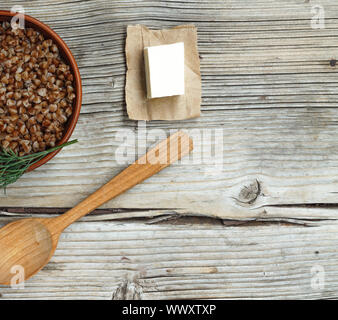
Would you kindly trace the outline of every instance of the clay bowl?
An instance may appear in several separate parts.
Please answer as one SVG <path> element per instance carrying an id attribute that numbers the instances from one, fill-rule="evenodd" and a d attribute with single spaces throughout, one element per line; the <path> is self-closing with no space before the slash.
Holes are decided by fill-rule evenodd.
<path id="1" fill-rule="evenodd" d="M 36 19 L 27 15 L 24 15 L 25 21 L 25 28 L 29 27 L 34 29 L 38 31 L 44 35 L 46 39 L 52 39 L 58 47 L 60 54 L 63 59 L 70 67 L 74 76 L 74 87 L 76 95 L 73 107 L 73 112 L 71 117 L 67 122 L 63 137 L 58 143 L 57 145 L 61 145 L 69 140 L 75 128 L 80 113 L 82 101 L 82 87 L 80 74 L 79 69 L 75 60 L 69 48 L 57 33 L 56 33 L 49 27 L 43 23 Z M 44 164 L 53 158 L 60 150 L 59 149 L 47 155 L 39 161 L 29 167 L 27 171 L 31 171 Z M 0 10 L 0 22 L 6 21 L 10 22 L 13 16 L 17 15 L 17 13 L 13 13 L 9 11 L 4 11 Z"/>

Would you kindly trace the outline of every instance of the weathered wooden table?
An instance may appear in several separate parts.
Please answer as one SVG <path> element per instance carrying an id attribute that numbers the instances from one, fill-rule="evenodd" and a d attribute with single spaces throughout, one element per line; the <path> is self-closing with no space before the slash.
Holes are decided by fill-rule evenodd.
<path id="1" fill-rule="evenodd" d="M 51 262 L 36 276 L 27 282 L 24 289 L 0 288 L 0 298 L 82 299 L 269 298 L 337 298 L 338 294 L 338 137 L 338 87 L 336 60 L 338 56 L 338 4 L 329 0 L 313 1 L 294 0 L 164 1 L 64 0 L 0 1 L 0 9 L 10 9 L 12 5 L 23 4 L 27 13 L 45 22 L 60 34 L 70 47 L 80 67 L 84 86 L 84 101 L 80 118 L 74 135 L 80 142 L 76 145 L 65 149 L 49 163 L 24 177 L 0 196 L 1 225 L 19 217 L 38 216 L 55 216 L 76 204 L 124 168 L 115 162 L 116 134 L 122 127 L 138 131 L 138 123 L 127 119 L 124 98 L 125 72 L 124 44 L 127 24 L 144 24 L 152 28 L 161 28 L 194 22 L 198 29 L 203 85 L 202 118 L 180 122 L 156 121 L 148 123 L 148 128 L 182 129 L 203 128 L 222 128 L 224 133 L 223 150 L 223 167 L 216 175 L 208 172 L 208 163 L 192 166 L 177 165 L 158 174 L 67 229 Z"/>

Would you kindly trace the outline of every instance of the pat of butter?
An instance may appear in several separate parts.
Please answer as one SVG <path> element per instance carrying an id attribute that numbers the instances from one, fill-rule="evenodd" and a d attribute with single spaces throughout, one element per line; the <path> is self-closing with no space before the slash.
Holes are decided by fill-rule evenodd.
<path id="1" fill-rule="evenodd" d="M 145 70 L 146 74 L 147 90 L 147 96 L 149 99 L 163 97 L 179 95 L 184 95 L 184 42 L 174 43 L 174 44 L 146 47 L 144 50 Z"/>

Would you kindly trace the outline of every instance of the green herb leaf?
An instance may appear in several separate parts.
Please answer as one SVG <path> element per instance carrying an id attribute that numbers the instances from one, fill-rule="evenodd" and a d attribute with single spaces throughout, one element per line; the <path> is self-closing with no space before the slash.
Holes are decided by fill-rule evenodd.
<path id="1" fill-rule="evenodd" d="M 43 158 L 48 154 L 61 148 L 68 146 L 77 142 L 77 140 L 73 140 L 63 144 L 49 149 L 41 152 L 30 154 L 23 156 L 18 156 L 13 150 L 9 149 L 0 149 L 0 188 L 4 188 L 5 190 L 8 185 L 13 183 L 17 181 L 26 171 L 31 165 L 37 162 Z"/>

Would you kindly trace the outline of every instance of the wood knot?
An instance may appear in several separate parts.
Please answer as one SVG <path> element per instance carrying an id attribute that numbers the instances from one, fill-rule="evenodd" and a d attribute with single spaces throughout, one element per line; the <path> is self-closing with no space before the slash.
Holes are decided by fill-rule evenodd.
<path id="1" fill-rule="evenodd" d="M 141 286 L 138 283 L 134 282 L 125 281 L 119 285 L 113 293 L 112 296 L 112 300 L 141 300 L 143 295 L 143 291 Z"/>
<path id="2" fill-rule="evenodd" d="M 331 59 L 330 61 L 330 65 L 331 67 L 335 67 L 337 63 L 337 60 L 335 59 Z"/>
<path id="3" fill-rule="evenodd" d="M 241 189 L 238 197 L 237 200 L 238 201 L 245 204 L 251 204 L 255 202 L 261 191 L 260 184 L 258 180 L 254 180 L 249 184 L 245 186 Z"/>

